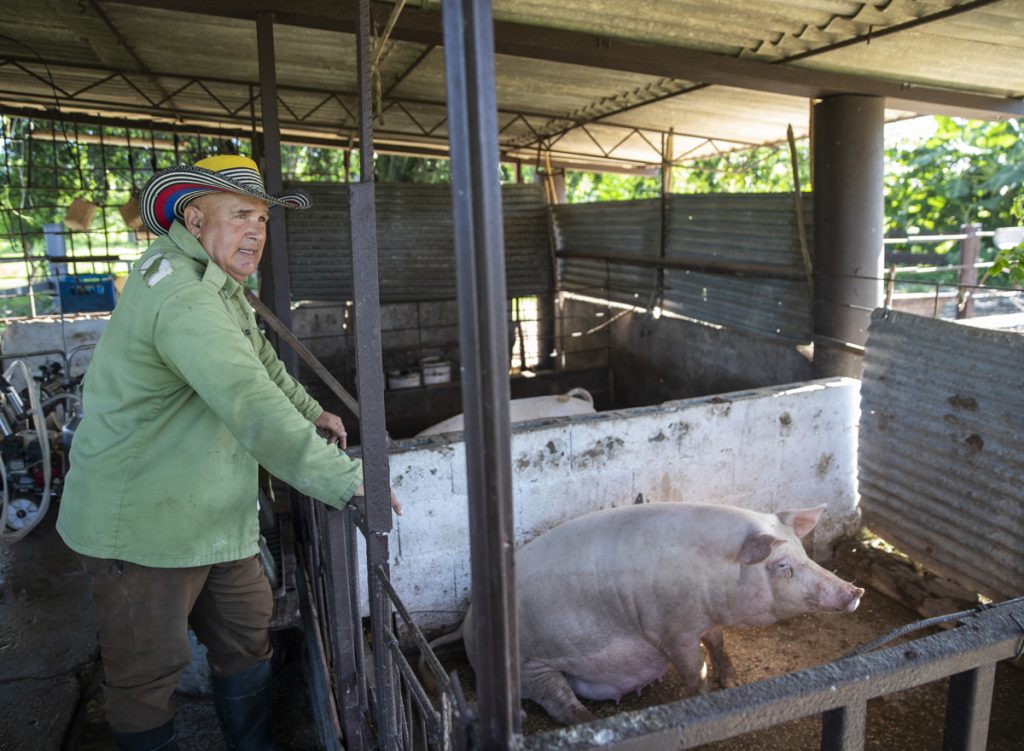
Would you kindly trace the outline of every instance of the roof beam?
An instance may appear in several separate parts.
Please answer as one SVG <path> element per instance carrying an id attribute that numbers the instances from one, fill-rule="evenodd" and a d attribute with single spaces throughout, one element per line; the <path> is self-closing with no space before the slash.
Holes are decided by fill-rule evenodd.
<path id="1" fill-rule="evenodd" d="M 6 63 L 15 64 L 28 75 L 35 75 L 24 66 L 44 66 L 51 69 L 89 70 L 108 77 L 119 76 L 127 81 L 127 75 L 134 75 L 136 71 L 124 71 L 100 65 L 61 62 L 56 60 L 0 55 L 0 68 Z M 143 108 L 146 113 L 157 116 L 167 116 L 215 118 L 227 122 L 250 122 L 248 114 L 229 111 L 221 105 L 223 113 L 188 111 L 181 108 L 164 108 L 161 103 L 148 102 Z M 190 85 L 199 85 L 208 90 L 207 84 L 213 83 L 244 87 L 258 86 L 258 82 L 209 76 L 195 77 L 176 72 L 153 71 L 147 68 L 141 75 L 150 75 L 165 79 L 186 82 L 183 86 L 177 88 L 174 93 L 179 93 Z M 66 107 L 77 103 L 99 109 L 119 109 L 125 111 L 143 111 L 129 104 L 81 98 L 78 94 L 90 90 L 106 81 L 106 79 L 88 85 L 76 92 L 57 90 Z M 498 114 L 521 119 L 529 125 L 529 118 L 570 123 L 573 118 L 556 113 L 499 107 Z M 355 92 L 290 85 L 278 85 L 279 92 L 314 94 L 318 96 L 351 99 L 355 97 Z M 446 106 L 444 100 L 410 97 L 386 96 L 385 101 L 401 105 L 436 107 L 443 111 Z M 605 123 L 604 127 L 660 133 L 665 131 L 624 122 Z M 324 121 L 307 123 L 301 122 L 289 123 L 299 127 L 307 125 L 335 129 L 338 124 Z M 53 103 L 54 95 L 50 90 L 43 94 L 29 94 L 21 91 L 21 96 L 34 97 Z M 711 138 L 705 134 L 678 130 L 675 135 L 699 138 Z M 757 144 L 716 137 L 718 141 L 727 142 L 743 147 Z M 0 96 L 15 97 L 19 92 L 0 89 Z M 49 88 L 52 84 L 40 75 L 35 77 Z M 626 106 L 613 114 L 619 114 L 633 108 Z M 653 99 L 643 103 L 648 104 L 658 100 Z"/>
<path id="2" fill-rule="evenodd" d="M 885 97 L 887 106 L 925 114 L 953 115 L 984 119 L 1001 119 L 1024 116 L 1024 100 L 878 78 L 850 75 L 741 58 L 666 45 L 642 44 L 617 38 L 565 30 L 495 22 L 495 50 L 500 54 L 714 84 L 814 99 L 846 94 Z M 354 17 L 348 4 L 310 1 L 284 4 L 268 0 L 119 0 L 119 4 L 253 20 L 258 12 L 274 12 L 281 24 L 354 33 Z M 408 7 L 392 30 L 390 39 L 436 45 L 442 44 L 440 12 Z M 376 5 L 375 10 L 384 23 L 389 6 Z"/>

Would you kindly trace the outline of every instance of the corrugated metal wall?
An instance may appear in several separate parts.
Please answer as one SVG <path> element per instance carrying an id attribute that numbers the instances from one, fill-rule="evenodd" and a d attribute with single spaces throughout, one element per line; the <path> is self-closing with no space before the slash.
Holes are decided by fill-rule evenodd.
<path id="1" fill-rule="evenodd" d="M 452 219 L 451 187 L 447 185 L 382 183 L 376 188 L 379 266 L 382 299 L 383 303 L 452 299 L 456 298 L 456 279 Z M 334 184 L 295 184 L 314 199 L 313 209 L 288 213 L 287 222 L 292 295 L 293 299 L 336 301 L 352 298 L 348 196 L 346 186 Z M 553 289 L 543 188 L 535 183 L 502 186 L 507 284 L 509 296 L 533 295 Z"/>
<path id="2" fill-rule="evenodd" d="M 659 200 L 638 200 L 632 201 L 590 203 L 555 206 L 557 246 L 559 250 L 621 255 L 657 257 L 660 251 L 661 208 Z M 567 258 L 559 260 L 559 272 L 563 289 L 607 297 L 618 302 L 646 305 L 656 281 L 655 269 L 581 259 Z"/>
<path id="3" fill-rule="evenodd" d="M 866 350 L 862 389 L 862 413 L 859 445 L 859 482 L 864 520 L 871 529 L 917 561 L 988 596 L 999 599 L 1024 594 L 1024 452 L 1020 449 L 1024 428 L 1024 334 L 979 329 L 951 322 L 880 310 L 873 314 Z"/>
<path id="4" fill-rule="evenodd" d="M 765 265 L 784 275 L 803 275 L 792 194 L 709 194 L 705 195 L 670 195 L 667 208 L 666 258 L 685 262 Z M 811 340 L 811 299 L 804 279 L 776 279 L 754 271 L 742 276 L 670 269 L 665 272 L 665 309 L 691 318 L 766 335 L 799 341 Z M 661 244 L 661 200 L 557 206 L 555 215 L 559 251 L 659 257 Z M 656 284 L 656 270 L 602 261 L 564 258 L 559 262 L 563 289 L 607 296 L 618 302 L 646 305 Z M 804 195 L 804 215 L 809 245 L 813 244 L 811 198 Z"/>

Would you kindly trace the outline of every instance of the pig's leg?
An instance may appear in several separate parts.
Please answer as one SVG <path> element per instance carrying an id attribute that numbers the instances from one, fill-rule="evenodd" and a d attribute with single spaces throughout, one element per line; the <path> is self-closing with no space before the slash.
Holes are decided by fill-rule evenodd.
<path id="1" fill-rule="evenodd" d="M 593 721 L 596 717 L 580 703 L 563 674 L 549 668 L 538 670 L 531 670 L 525 666 L 521 680 L 523 698 L 532 700 L 542 706 L 553 719 L 567 725 Z"/>
<path id="2" fill-rule="evenodd" d="M 702 641 L 707 648 L 714 680 L 723 688 L 731 688 L 739 685 L 738 677 L 728 655 L 725 650 L 724 643 L 723 628 L 716 625 L 702 636 Z"/>
<path id="3" fill-rule="evenodd" d="M 661 649 L 674 666 L 687 691 L 691 693 L 704 693 L 707 689 L 706 683 L 703 679 L 705 664 L 699 636 L 675 634 L 666 642 L 661 645 Z"/>

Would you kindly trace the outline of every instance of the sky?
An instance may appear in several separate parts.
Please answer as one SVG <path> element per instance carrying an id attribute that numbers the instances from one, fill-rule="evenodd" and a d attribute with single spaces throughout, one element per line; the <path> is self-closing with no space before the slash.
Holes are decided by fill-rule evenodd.
<path id="1" fill-rule="evenodd" d="M 913 143 L 922 141 L 934 134 L 937 126 L 934 116 L 924 116 L 901 121 L 886 123 L 884 127 L 884 138 L 887 146 L 893 145 L 898 142 Z"/>

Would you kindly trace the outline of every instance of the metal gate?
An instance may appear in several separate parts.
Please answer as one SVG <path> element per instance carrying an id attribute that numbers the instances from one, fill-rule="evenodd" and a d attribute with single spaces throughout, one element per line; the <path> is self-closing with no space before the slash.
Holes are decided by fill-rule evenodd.
<path id="1" fill-rule="evenodd" d="M 804 717 L 822 715 L 821 748 L 825 751 L 851 751 L 864 748 L 868 700 L 950 677 L 943 743 L 944 750 L 980 751 L 986 747 L 996 662 L 1024 655 L 1024 597 L 960 615 L 958 628 L 877 651 L 852 655 L 822 666 L 530 737 L 511 735 L 505 747 L 531 751 L 581 751 L 585 749 L 678 750 L 730 738 Z M 304 551 L 323 551 L 319 559 L 306 559 L 300 567 L 300 585 L 304 590 L 307 641 L 313 658 L 314 698 L 322 737 L 337 739 L 328 749 L 354 749 L 418 750 L 484 748 L 474 731 L 475 716 L 463 699 L 456 679 L 447 677 L 380 569 L 375 572 L 404 626 L 411 634 L 441 692 L 431 698 L 419 682 L 390 625 L 384 631 L 387 643 L 381 646 L 393 665 L 383 681 L 371 673 L 369 654 L 379 647 L 369 644 L 356 604 L 358 593 L 355 572 L 356 529 L 366 532 L 357 510 L 334 511 L 313 503 L 304 522 L 320 544 L 305 540 Z M 388 715 L 386 706 L 398 708 Z"/>
<path id="2" fill-rule="evenodd" d="M 388 612 L 389 605 L 395 615 L 377 630 L 361 618 L 356 534 L 370 535 L 363 513 L 354 505 L 340 511 L 304 499 L 294 504 L 300 531 L 297 579 L 302 601 L 303 624 L 310 658 L 312 698 L 322 741 L 327 749 L 445 749 L 465 747 L 456 741 L 464 735 L 466 722 L 456 725 L 454 709 L 460 697 L 389 582 L 386 567 L 372 560 L 368 561 L 370 613 Z M 424 662 L 439 690 L 432 701 L 395 636 L 398 621 L 424 657 Z M 372 644 L 372 633 L 383 633 L 384 644 Z M 386 603 L 372 601 L 384 597 Z"/>

